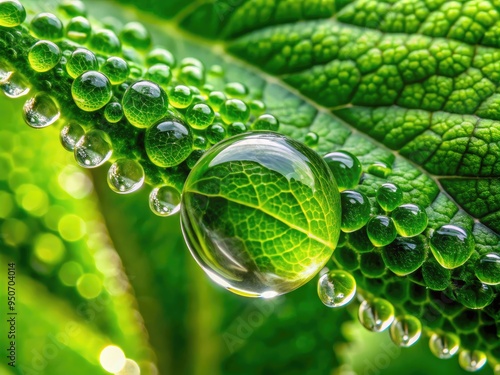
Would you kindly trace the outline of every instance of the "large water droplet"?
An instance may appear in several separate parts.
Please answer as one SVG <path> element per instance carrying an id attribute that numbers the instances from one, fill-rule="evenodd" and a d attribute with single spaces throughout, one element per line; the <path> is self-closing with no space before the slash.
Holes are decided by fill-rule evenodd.
<path id="1" fill-rule="evenodd" d="M 403 347 L 408 347 L 412 345 L 417 342 L 421 335 L 422 329 L 421 323 L 416 317 L 409 315 L 405 315 L 396 317 L 390 328 L 390 336 L 393 342 L 397 345 Z"/>
<path id="2" fill-rule="evenodd" d="M 449 333 L 434 333 L 431 337 L 429 342 L 429 346 L 432 353 L 437 357 L 443 359 L 447 359 L 451 357 L 457 353 L 459 349 L 460 342 L 459 338 L 455 334 Z"/>
<path id="3" fill-rule="evenodd" d="M 220 285 L 237 294 L 254 297 L 281 294 L 297 288 L 313 278 L 330 258 L 337 243 L 340 232 L 340 199 L 337 187 L 327 166 L 318 154 L 300 143 L 278 134 L 259 132 L 236 136 L 221 142 L 207 151 L 194 167 L 187 179 L 182 196 L 181 219 L 184 236 L 193 256 L 209 276 Z"/>
<path id="4" fill-rule="evenodd" d="M 119 159 L 110 166 L 107 177 L 108 184 L 113 191 L 120 194 L 126 194 L 134 192 L 141 188 L 144 183 L 145 177 L 145 173 L 141 164 L 134 160 L 126 159 Z"/>
<path id="5" fill-rule="evenodd" d="M 394 308 L 392 304 L 385 299 L 377 298 L 366 300 L 364 300 L 361 304 L 358 311 L 358 317 L 361 324 L 370 331 L 375 332 L 381 332 L 388 328 L 392 323 L 394 319 Z"/>
<path id="6" fill-rule="evenodd" d="M 154 214 L 164 217 L 173 215 L 180 211 L 181 203 L 181 195 L 178 190 L 171 186 L 166 185 L 164 186 L 158 187 L 152 190 L 149 197 L 149 204 L 151 209 Z"/>
<path id="7" fill-rule="evenodd" d="M 0 87 L 6 96 L 10 98 L 18 98 L 28 94 L 30 90 L 27 83 L 24 78 L 20 75 L 14 72 L 9 78 L 8 80 L 0 84 Z"/>
<path id="8" fill-rule="evenodd" d="M 477 350 L 464 350 L 459 353 L 459 363 L 462 368 L 467 371 L 471 372 L 475 372 L 483 368 L 487 361 L 487 355 L 481 351 Z"/>
<path id="9" fill-rule="evenodd" d="M 495 285 L 500 284 L 500 254 L 492 252 L 482 255 L 476 264 L 475 271 L 476 276 L 482 283 L 490 285 Z"/>
<path id="10" fill-rule="evenodd" d="M 0 3 L 0 26 L 5 27 L 14 27 L 19 25 L 25 21 L 26 17 L 26 12 L 24 7 L 19 1 L 15 0 L 2 0 Z"/>
<path id="11" fill-rule="evenodd" d="M 350 273 L 342 270 L 333 270 L 323 275 L 319 278 L 317 290 L 320 299 L 327 307 L 340 307 L 346 305 L 352 300 L 356 293 L 356 281 Z"/>
<path id="12" fill-rule="evenodd" d="M 27 125 L 34 128 L 43 128 L 52 124 L 58 120 L 60 116 L 60 112 L 58 106 L 51 96 L 45 93 L 37 93 L 34 97 L 26 101 L 23 107 L 23 117 Z"/>
<path id="13" fill-rule="evenodd" d="M 69 151 L 73 151 L 77 143 L 80 139 L 85 133 L 85 131 L 78 123 L 70 122 L 63 126 L 60 133 L 60 139 L 61 143 L 65 149 Z"/>
<path id="14" fill-rule="evenodd" d="M 112 151 L 111 145 L 108 137 L 106 133 L 102 131 L 93 129 L 89 131 L 79 140 L 74 149 L 75 159 L 80 166 L 87 168 L 94 168 L 103 164 L 111 157 Z"/>
<path id="15" fill-rule="evenodd" d="M 472 235 L 465 229 L 455 225 L 444 225 L 432 233 L 430 239 L 430 245 L 433 255 L 443 268 L 453 269 L 463 265 L 471 256 L 474 250 L 474 241 Z"/>

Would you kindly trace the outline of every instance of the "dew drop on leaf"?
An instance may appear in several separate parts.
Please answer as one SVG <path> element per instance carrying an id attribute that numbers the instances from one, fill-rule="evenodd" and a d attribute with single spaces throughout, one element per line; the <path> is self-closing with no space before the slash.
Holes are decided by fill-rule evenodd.
<path id="1" fill-rule="evenodd" d="M 50 70 L 56 66 L 61 59 L 62 53 L 58 46 L 52 42 L 43 40 L 36 42 L 29 50 L 28 53 L 28 58 L 30 65 L 32 69 L 38 72 L 46 72 Z"/>
<path id="2" fill-rule="evenodd" d="M 127 89 L 123 96 L 122 104 L 126 118 L 133 126 L 140 128 L 145 128 L 149 127 L 166 115 L 168 106 L 168 98 L 166 93 L 160 86 L 153 82 L 147 80 L 143 80 L 134 83 Z"/>
<path id="3" fill-rule="evenodd" d="M 299 287 L 315 276 L 330 258 L 339 238 L 340 230 L 340 199 L 337 187 L 326 164 L 316 153 L 302 144 L 279 134 L 268 132 L 256 132 L 236 136 L 219 143 L 204 154 L 189 175 L 182 193 L 181 222 L 185 239 L 193 256 L 208 275 L 218 284 L 239 295 L 254 297 L 283 294 Z"/>
<path id="4" fill-rule="evenodd" d="M 88 112 L 96 111 L 102 108 L 111 100 L 113 93 L 111 84 L 107 77 L 101 73 L 96 71 L 88 71 L 76 78 L 73 82 L 71 90 L 73 99 L 76 105 L 81 109 Z"/>
<path id="5" fill-rule="evenodd" d="M 181 203 L 181 196 L 178 190 L 173 187 L 166 185 L 154 188 L 150 194 L 149 199 L 149 204 L 152 211 L 156 215 L 164 217 L 173 215 L 180 211 Z"/>
<path id="6" fill-rule="evenodd" d="M 170 89 L 169 94 L 169 102 L 173 107 L 181 109 L 189 107 L 193 99 L 193 95 L 189 87 L 182 85 L 178 85 Z"/>
<path id="7" fill-rule="evenodd" d="M 124 115 L 122 105 L 118 102 L 111 102 L 106 105 L 104 112 L 104 115 L 107 121 L 111 123 L 116 123 L 120 121 L 123 117 Z"/>
<path id="8" fill-rule="evenodd" d="M 481 351 L 477 350 L 462 350 L 459 354 L 458 361 L 459 359 L 459 365 L 466 371 L 471 372 L 475 372 L 483 368 L 487 361 L 487 357 L 485 353 Z"/>
<path id="9" fill-rule="evenodd" d="M 351 190 L 345 190 L 340 193 L 342 205 L 342 220 L 341 229 L 345 232 L 353 232 L 363 227 L 367 223 L 370 218 L 371 205 L 367 197 L 363 194 L 357 191 Z"/>
<path id="10" fill-rule="evenodd" d="M 346 305 L 352 300 L 356 293 L 356 282 L 353 276 L 348 272 L 341 270 L 333 270 L 326 273 L 319 278 L 317 289 L 320 300 L 328 307 L 340 307 Z"/>
<path id="11" fill-rule="evenodd" d="M 392 323 L 394 319 L 394 308 L 392 304 L 386 300 L 381 298 L 366 299 L 360 304 L 358 312 L 358 317 L 361 324 L 368 330 L 374 332 L 381 332 L 388 328 Z"/>
<path id="12" fill-rule="evenodd" d="M 75 159 L 80 166 L 87 168 L 95 168 L 105 163 L 111 157 L 112 151 L 110 142 L 106 133 L 100 130 L 94 130 L 96 129 L 88 131 L 83 137 L 82 136 L 75 146 L 74 151 Z"/>
<path id="13" fill-rule="evenodd" d="M 500 284 L 500 254 L 493 252 L 485 254 L 484 253 L 476 264 L 475 269 L 475 273 L 477 277 L 482 283 L 490 285 L 495 285 Z"/>
<path id="14" fill-rule="evenodd" d="M 82 74 L 87 71 L 94 70 L 98 70 L 98 62 L 96 56 L 90 51 L 84 48 L 77 48 L 68 58 L 66 65 L 66 70 L 70 77 L 76 78 Z"/>
<path id="15" fill-rule="evenodd" d="M 279 127 L 279 123 L 278 119 L 274 116 L 270 114 L 264 114 L 260 116 L 253 122 L 252 126 L 252 130 L 259 130 L 278 131 Z"/>
<path id="16" fill-rule="evenodd" d="M 383 215 L 379 215 L 371 218 L 368 222 L 366 228 L 367 234 L 372 244 L 377 247 L 380 247 L 388 245 L 394 241 L 397 235 L 397 231 L 391 218 Z"/>
<path id="17" fill-rule="evenodd" d="M 115 192 L 121 194 L 126 194 L 134 192 L 141 188 L 143 186 L 145 178 L 145 173 L 143 168 L 140 163 L 135 160 L 127 159 L 119 159 L 113 163 L 108 171 L 107 178 L 109 187 Z"/>
<path id="18" fill-rule="evenodd" d="M 396 185 L 392 183 L 386 183 L 381 185 L 377 191 L 376 195 L 376 199 L 381 208 L 386 211 L 392 211 L 399 206 L 402 202 L 403 198 L 403 194 L 400 188 Z"/>
<path id="19" fill-rule="evenodd" d="M 118 85 L 126 81 L 129 75 L 130 71 L 128 64 L 125 60 L 119 57 L 113 56 L 108 58 L 101 68 L 101 72 L 107 76 L 107 77 L 113 85 Z"/>
<path id="20" fill-rule="evenodd" d="M 59 18 L 51 13 L 41 13 L 32 18 L 30 26 L 31 31 L 37 38 L 42 39 L 52 40 L 56 41 L 62 39 L 64 35 L 63 32 L 63 25 Z"/>
<path id="21" fill-rule="evenodd" d="M 65 149 L 69 151 L 73 151 L 77 143 L 80 139 L 85 133 L 85 130 L 78 124 L 74 122 L 70 122 L 65 124 L 61 130 L 60 135 L 60 139 L 61 143 Z"/>
<path id="22" fill-rule="evenodd" d="M 26 95 L 30 92 L 30 88 L 25 80 L 21 75 L 14 72 L 10 76 L 6 81 L 0 84 L 1 89 L 7 97 L 15 99 Z"/>
<path id="23" fill-rule="evenodd" d="M 323 158 L 330 168 L 340 190 L 341 191 L 354 188 L 358 185 L 362 172 L 362 167 L 360 162 L 356 156 L 346 151 L 336 151 L 325 155 Z"/>
<path id="24" fill-rule="evenodd" d="M 85 43 L 91 35 L 91 25 L 87 18 L 82 16 L 78 16 L 71 19 L 68 23 L 66 27 L 66 34 L 67 38 L 79 43 Z"/>
<path id="25" fill-rule="evenodd" d="M 389 176 L 391 174 L 392 170 L 388 165 L 382 162 L 378 162 L 371 164 L 368 168 L 368 173 L 381 178 L 385 178 Z"/>
<path id="26" fill-rule="evenodd" d="M 451 224 L 447 224 L 437 229 L 430 235 L 430 247 L 434 256 L 441 266 L 448 269 L 454 269 L 464 264 L 471 256 L 474 250 L 474 239 L 467 229 Z"/>
<path id="27" fill-rule="evenodd" d="M 434 333 L 430 338 L 429 342 L 429 346 L 432 353 L 437 357 L 441 359 L 447 359 L 453 356 L 458 352 L 460 343 L 460 339 L 455 334 L 451 333 Z"/>
<path id="28" fill-rule="evenodd" d="M 248 106 L 242 100 L 236 99 L 227 99 L 222 105 L 220 109 L 221 118 L 226 124 L 230 124 L 236 122 L 241 122 L 246 123 L 250 116 L 250 110 Z"/>
<path id="29" fill-rule="evenodd" d="M 58 120 L 60 116 L 60 112 L 58 106 L 52 97 L 45 93 L 41 92 L 36 94 L 34 97 L 26 101 L 23 107 L 23 117 L 26 124 L 33 128 L 43 128 L 52 124 Z"/>
<path id="30" fill-rule="evenodd" d="M 186 112 L 186 119 L 188 123 L 192 128 L 202 130 L 206 128 L 211 125 L 215 117 L 214 111 L 209 105 L 202 103 L 198 103 L 190 105 Z"/>
<path id="31" fill-rule="evenodd" d="M 422 331 L 422 326 L 420 320 L 413 316 L 409 315 L 404 315 L 402 316 L 397 316 L 393 322 L 390 327 L 390 336 L 392 341 L 397 345 L 401 347 L 407 347 L 411 346 L 417 342 L 421 335 Z"/>
<path id="32" fill-rule="evenodd" d="M 20 25 L 26 18 L 26 10 L 20 2 L 16 0 L 2 0 L 0 3 L 0 26 L 5 27 L 14 27 Z"/>
<path id="33" fill-rule="evenodd" d="M 428 218 L 426 212 L 418 206 L 414 204 L 405 204 L 396 208 L 392 213 L 391 217 L 393 220 L 397 230 L 398 234 L 404 237 L 412 237 L 417 235 L 421 233 L 426 229 L 428 222 Z"/>

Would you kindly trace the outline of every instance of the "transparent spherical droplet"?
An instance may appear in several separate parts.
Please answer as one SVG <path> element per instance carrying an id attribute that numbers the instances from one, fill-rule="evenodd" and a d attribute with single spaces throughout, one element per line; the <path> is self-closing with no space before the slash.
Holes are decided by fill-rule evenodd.
<path id="1" fill-rule="evenodd" d="M 371 218 L 368 222 L 366 227 L 368 236 L 372 244 L 377 247 L 380 247 L 388 245 L 394 241 L 397 235 L 397 231 L 391 218 L 386 216 L 380 215 Z"/>
<path id="2" fill-rule="evenodd" d="M 125 25 L 120 33 L 120 37 L 123 43 L 140 50 L 147 50 L 151 45 L 151 36 L 148 30 L 144 26 L 144 25 L 138 22 L 130 22 Z"/>
<path id="3" fill-rule="evenodd" d="M 113 31 L 106 29 L 101 29 L 92 34 L 90 39 L 90 43 L 91 49 L 97 52 L 108 55 L 113 54 L 118 54 L 121 50 L 121 43 L 119 39 Z"/>
<path id="4" fill-rule="evenodd" d="M 111 145 L 107 134 L 102 131 L 93 129 L 89 131 L 82 137 L 80 139 L 75 146 L 74 151 L 75 159 L 80 166 L 87 168 L 95 168 L 105 163 L 111 157 L 112 151 Z"/>
<path id="5" fill-rule="evenodd" d="M 122 104 L 126 118 L 131 124 L 139 128 L 146 128 L 151 126 L 167 114 L 168 104 L 168 100 L 167 95 L 163 89 L 154 82 L 144 80 L 133 83 L 126 91 L 122 100 Z"/>
<path id="6" fill-rule="evenodd" d="M 129 67 L 126 61 L 119 57 L 113 56 L 108 58 L 101 68 L 101 72 L 107 76 L 110 81 L 113 85 L 118 85 L 126 81 L 129 75 L 130 71 Z"/>
<path id="7" fill-rule="evenodd" d="M 378 162 L 371 164 L 368 168 L 368 173 L 381 178 L 385 178 L 389 176 L 391 174 L 392 170 L 388 165 L 382 162 Z"/>
<path id="8" fill-rule="evenodd" d="M 249 103 L 249 105 L 251 112 L 254 116 L 258 116 L 262 114 L 266 111 L 266 105 L 260 100 L 251 100 Z"/>
<path id="9" fill-rule="evenodd" d="M 184 84 L 188 86 L 196 86 L 201 87 L 205 82 L 205 74 L 203 69 L 197 66 L 189 65 L 181 68 L 181 69 L 178 75 L 178 79 Z"/>
<path id="10" fill-rule="evenodd" d="M 211 125 L 215 117 L 214 111 L 209 105 L 202 103 L 196 103 L 198 104 L 193 104 L 187 109 L 186 114 L 186 119 L 189 125 L 193 128 L 202 130 L 206 128 Z"/>
<path id="11" fill-rule="evenodd" d="M 145 173 L 143 168 L 140 163 L 135 160 L 127 159 L 120 159 L 113 163 L 108 171 L 107 179 L 109 187 L 115 192 L 121 194 L 126 194 L 134 192 L 141 188 L 143 186 L 145 178 Z"/>
<path id="12" fill-rule="evenodd" d="M 111 100 L 113 93 L 111 84 L 107 77 L 101 73 L 96 71 L 89 71 L 76 78 L 73 82 L 71 90 L 74 102 L 82 110 L 90 112 L 98 110 L 102 108 Z"/>
<path id="13" fill-rule="evenodd" d="M 247 87 L 243 84 L 239 82 L 230 82 L 225 85 L 224 90 L 227 95 L 234 98 L 245 98 L 248 94 L 249 92 Z"/>
<path id="14" fill-rule="evenodd" d="M 304 284 L 320 271 L 331 256 L 340 235 L 340 200 L 338 190 L 326 165 L 317 154 L 302 144 L 276 133 L 256 132 L 233 137 L 219 143 L 206 152 L 190 172 L 182 193 L 181 220 L 184 236 L 193 256 L 211 279 L 231 291 L 244 296 L 255 297 L 286 293 Z M 316 225 L 309 225 L 312 220 Z"/>
<path id="15" fill-rule="evenodd" d="M 409 315 L 404 315 L 396 317 L 390 327 L 390 336 L 392 341 L 397 345 L 401 347 L 409 347 L 416 343 L 420 337 L 422 332 L 422 327 L 421 323 L 419 319 L 413 316 Z"/>
<path id="16" fill-rule="evenodd" d="M 362 193 L 352 190 L 345 190 L 341 192 L 342 212 L 341 230 L 345 232 L 353 232 L 363 227 L 367 223 L 370 218 L 371 205 L 368 198 Z"/>
<path id="17" fill-rule="evenodd" d="M 227 99 L 226 95 L 223 92 L 219 91 L 214 91 L 210 92 L 207 99 L 207 103 L 216 111 L 219 111 L 221 107 L 223 104 Z"/>
<path id="18" fill-rule="evenodd" d="M 381 185 L 377 191 L 376 198 L 379 205 L 386 211 L 392 211 L 399 206 L 402 202 L 403 198 L 403 194 L 401 189 L 396 185 L 392 183 L 386 183 Z"/>
<path id="19" fill-rule="evenodd" d="M 165 64 L 156 64 L 147 69 L 146 78 L 156 83 L 165 88 L 167 87 L 172 79 L 172 74 L 171 70 L 169 66 Z"/>
<path id="20" fill-rule="evenodd" d="M 180 211 L 181 205 L 181 195 L 178 190 L 171 186 L 166 185 L 164 186 L 158 187 L 152 190 L 149 197 L 149 204 L 152 211 L 156 215 L 164 217 L 173 215 Z"/>
<path id="21" fill-rule="evenodd" d="M 261 115 L 253 122 L 252 127 L 253 130 L 261 130 L 278 131 L 279 127 L 279 120 L 274 116 L 270 114 L 264 114 L 262 115 Z"/>
<path id="22" fill-rule="evenodd" d="M 208 144 L 208 142 L 206 138 L 198 135 L 199 136 L 195 136 L 193 142 L 193 148 L 197 149 L 201 149 L 203 150 L 207 148 Z"/>
<path id="23" fill-rule="evenodd" d="M 163 119 L 147 129 L 145 140 L 145 147 L 148 156 L 153 163 L 161 167 L 170 167 L 178 165 L 186 159 L 192 151 L 193 143 L 193 136 L 189 127 L 184 124 L 181 120 L 171 116 Z"/>
<path id="24" fill-rule="evenodd" d="M 248 106 L 242 101 L 238 99 L 230 99 L 225 101 L 223 105 L 221 106 L 220 111 L 221 118 L 225 123 L 230 124 L 236 122 L 241 122 L 245 123 L 249 120 L 250 114 L 250 110 Z"/>
<path id="25" fill-rule="evenodd" d="M 69 17 L 86 16 L 87 12 L 85 5 L 82 1 L 78 0 L 64 0 L 58 7 L 59 10 Z"/>
<path id="26" fill-rule="evenodd" d="M 204 64 L 199 60 L 195 58 L 191 57 L 186 57 L 181 60 L 180 65 L 181 68 L 191 66 L 193 66 L 203 70 L 205 69 Z"/>
<path id="27" fill-rule="evenodd" d="M 65 149 L 69 151 L 73 151 L 77 143 L 80 139 L 85 133 L 85 130 L 78 124 L 74 122 L 70 122 L 63 126 L 60 133 L 60 139 L 61 143 Z"/>
<path id="28" fill-rule="evenodd" d="M 79 43 L 83 43 L 87 41 L 91 34 L 92 30 L 91 25 L 87 18 L 80 16 L 78 16 L 71 19 L 68 23 L 66 27 L 66 34 L 67 38 Z"/>
<path id="29" fill-rule="evenodd" d="M 14 72 L 5 66 L 0 65 L 0 85 L 5 83 L 9 81 L 11 77 Z"/>
<path id="30" fill-rule="evenodd" d="M 361 324 L 368 330 L 374 332 L 381 332 L 388 328 L 392 323 L 394 319 L 394 308 L 392 304 L 384 299 L 378 298 L 374 298 L 369 300 L 365 300 L 360 304 L 358 312 L 358 317 Z"/>
<path id="31" fill-rule="evenodd" d="M 337 151 L 325 155 L 323 158 L 330 168 L 340 190 L 341 191 L 354 188 L 358 185 L 362 172 L 362 167 L 360 162 L 356 156 L 346 151 Z"/>
<path id="32" fill-rule="evenodd" d="M 314 132 L 307 132 L 304 138 L 304 142 L 307 146 L 312 147 L 318 145 L 319 141 L 320 138 L 318 134 Z"/>
<path id="33" fill-rule="evenodd" d="M 490 285 L 495 285 L 500 284 L 500 253 L 491 252 L 489 253 L 483 254 L 479 260 L 476 264 L 475 268 L 475 272 L 476 276 L 482 283 Z"/>
<path id="34" fill-rule="evenodd" d="M 410 238 L 406 238 L 398 237 L 390 244 L 382 248 L 382 256 L 386 267 L 399 276 L 407 275 L 417 270 L 424 262 L 427 252 L 427 242 L 424 236 L 417 236 Z"/>
<path id="35" fill-rule="evenodd" d="M 18 98 L 27 95 L 30 91 L 28 84 L 25 80 L 21 75 L 14 72 L 7 81 L 0 84 L 1 89 L 7 97 L 12 98 Z"/>
<path id="36" fill-rule="evenodd" d="M 473 252 L 475 244 L 472 236 L 469 231 L 464 228 L 455 225 L 447 224 L 437 229 L 431 234 L 429 243 L 433 254 L 436 259 L 444 268 L 453 269 L 463 265 L 469 259 Z"/>
<path id="37" fill-rule="evenodd" d="M 425 285 L 430 289 L 440 291 L 445 290 L 451 283 L 451 274 L 450 270 L 443 268 L 433 257 L 429 257 L 426 261 L 422 266 L 422 274 Z"/>
<path id="38" fill-rule="evenodd" d="M 104 113 L 106 120 L 111 123 L 116 123 L 120 121 L 123 118 L 124 114 L 123 109 L 121 104 L 117 102 L 111 102 L 106 105 Z"/>
<path id="39" fill-rule="evenodd" d="M 57 45 L 49 41 L 42 40 L 34 44 L 29 50 L 28 54 L 28 58 L 30 65 L 32 69 L 38 72 L 46 72 L 54 68 L 58 64 L 62 57 L 62 53 Z"/>
<path id="40" fill-rule="evenodd" d="M 459 365 L 466 371 L 470 372 L 474 372 L 478 371 L 483 368 L 487 361 L 487 357 L 485 353 L 481 351 L 477 350 L 462 350 L 459 354 Z"/>
<path id="41" fill-rule="evenodd" d="M 426 212 L 418 206 L 414 204 L 405 204 L 396 208 L 392 213 L 391 217 L 396 227 L 398 234 L 404 237 L 410 237 L 415 236 L 423 232 L 427 227 L 428 222 L 428 218 Z"/>
<path id="42" fill-rule="evenodd" d="M 319 280 L 317 289 L 320 300 L 328 307 L 340 307 L 346 305 L 352 300 L 356 293 L 356 281 L 350 273 L 342 270 L 333 270 L 322 275 Z"/>
<path id="43" fill-rule="evenodd" d="M 16 0 L 2 0 L 0 3 L 0 26 L 5 27 L 14 27 L 19 25 L 25 21 L 26 17 L 26 10 L 20 2 Z"/>
<path id="44" fill-rule="evenodd" d="M 26 101 L 23 107 L 23 117 L 27 125 L 34 128 L 43 128 L 52 124 L 58 120 L 60 116 L 60 112 L 58 106 L 52 97 L 45 93 L 37 93 L 34 97 Z"/>
<path id="45" fill-rule="evenodd" d="M 206 136 L 210 143 L 215 144 L 223 140 L 226 136 L 226 130 L 222 124 L 218 123 L 213 124 L 207 128 Z"/>
<path id="46" fill-rule="evenodd" d="M 52 40 L 56 41 L 62 39 L 64 35 L 63 30 L 63 25 L 59 18 L 53 14 L 49 13 L 40 13 L 33 18 L 30 25 L 30 30 L 37 38 L 42 39 Z"/>
<path id="47" fill-rule="evenodd" d="M 178 85 L 174 87 L 169 91 L 169 101 L 172 106 L 180 109 L 189 107 L 193 99 L 193 95 L 189 87 L 182 85 Z"/>
<path id="48" fill-rule="evenodd" d="M 146 56 L 146 63 L 150 66 L 160 63 L 169 66 L 170 68 L 174 68 L 176 64 L 175 58 L 171 52 L 163 48 L 158 47 L 151 50 Z"/>
<path id="49" fill-rule="evenodd" d="M 455 334 L 451 333 L 433 333 L 429 341 L 429 346 L 432 353 L 437 357 L 441 359 L 447 359 L 451 357 L 457 353 L 459 349 L 460 343 L 460 339 Z"/>
<path id="50" fill-rule="evenodd" d="M 242 122 L 235 122 L 227 126 L 228 137 L 229 136 L 233 136 L 245 133 L 248 129 L 244 123 Z"/>
<path id="51" fill-rule="evenodd" d="M 70 77 L 75 78 L 88 71 L 97 70 L 98 68 L 98 62 L 96 56 L 90 51 L 84 48 L 77 48 L 71 55 L 68 60 L 66 64 L 66 70 Z"/>
<path id="52" fill-rule="evenodd" d="M 209 74 L 214 77 L 220 78 L 224 77 L 225 73 L 224 69 L 222 66 L 215 64 L 217 65 L 212 65 L 209 69 L 208 74 Z"/>
<path id="53" fill-rule="evenodd" d="M 470 309 L 482 309 L 491 304 L 493 301 L 496 295 L 493 287 L 479 282 L 470 282 L 462 286 L 456 287 L 454 290 L 454 294 L 457 301 L 466 307 Z"/>

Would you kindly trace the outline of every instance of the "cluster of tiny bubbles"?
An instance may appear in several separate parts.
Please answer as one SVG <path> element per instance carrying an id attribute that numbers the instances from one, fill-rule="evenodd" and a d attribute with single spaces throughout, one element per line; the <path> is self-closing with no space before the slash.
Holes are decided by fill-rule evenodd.
<path id="1" fill-rule="evenodd" d="M 122 104 L 125 116 L 132 125 L 139 128 L 148 128 L 164 117 L 167 113 L 168 105 L 168 97 L 164 90 L 156 83 L 146 80 L 134 82 L 125 92 L 122 99 Z"/>
<path id="2" fill-rule="evenodd" d="M 80 16 L 76 16 L 69 21 L 65 29 L 67 38 L 78 43 L 85 43 L 89 38 L 92 32 L 92 28 L 90 23 L 86 17 Z"/>
<path id="3" fill-rule="evenodd" d="M 175 214 L 180 211 L 181 203 L 181 195 L 177 189 L 171 186 L 167 185 L 162 185 L 164 186 L 155 187 L 151 192 L 149 196 L 149 204 L 152 212 L 157 215 L 163 217 L 170 216 Z"/>
<path id="4" fill-rule="evenodd" d="M 487 361 L 487 355 L 481 351 L 477 350 L 462 350 L 459 354 L 459 359 L 458 357 L 459 364 L 463 369 L 469 372 L 475 372 L 483 368 Z"/>
<path id="5" fill-rule="evenodd" d="M 127 159 L 119 159 L 114 162 L 108 170 L 107 179 L 109 187 L 115 192 L 121 194 L 128 194 L 136 191 L 143 186 L 145 179 L 145 173 L 143 168 L 140 163 L 135 160 Z"/>
<path id="6" fill-rule="evenodd" d="M 56 122 L 60 116 L 59 108 L 57 104 L 51 96 L 43 92 L 39 92 L 30 99 L 26 101 L 23 107 L 23 117 L 27 125 L 33 128 L 44 128 Z"/>
<path id="7" fill-rule="evenodd" d="M 51 13 L 40 13 L 33 17 L 30 26 L 30 30 L 33 35 L 39 39 L 45 39 L 53 41 L 57 41 L 61 40 L 64 36 L 64 27 L 62 21 L 58 17 Z"/>
<path id="8" fill-rule="evenodd" d="M 0 26 L 10 28 L 18 26 L 23 23 L 26 18 L 26 10 L 20 2 L 16 0 L 0 0 Z"/>
<path id="9" fill-rule="evenodd" d="M 401 347 L 409 347 L 416 343 L 420 337 L 422 332 L 422 326 L 420 320 L 413 316 L 409 315 L 404 315 L 396 317 L 391 325 L 389 330 L 391 339 L 395 344 Z"/>
<path id="10" fill-rule="evenodd" d="M 429 347 L 432 353 L 437 357 L 441 359 L 446 359 L 450 358 L 455 355 L 458 351 L 460 346 L 460 340 L 458 336 L 452 333 L 448 332 L 436 332 L 431 335 L 429 342 Z"/>
<path id="11" fill-rule="evenodd" d="M 28 54 L 28 58 L 30 65 L 32 69 L 38 72 L 46 72 L 54 68 L 58 64 L 62 57 L 62 53 L 58 46 L 52 42 L 44 40 L 40 40 L 33 45 L 29 50 Z"/>
<path id="12" fill-rule="evenodd" d="M 496 285 L 500 284 L 500 254 L 493 252 L 483 254 L 475 265 L 475 274 L 478 279 L 483 283 L 489 285 Z"/>
<path id="13" fill-rule="evenodd" d="M 85 133 L 85 131 L 82 126 L 75 122 L 69 122 L 63 126 L 60 132 L 60 140 L 62 145 L 65 149 L 69 151 L 73 151 L 78 141 L 82 138 Z"/>
<path id="14" fill-rule="evenodd" d="M 103 74 L 97 71 L 87 71 L 74 80 L 71 89 L 73 99 L 76 105 L 81 109 L 89 112 L 96 111 L 104 107 L 111 99 L 113 95 L 112 86 L 108 78 Z"/>
<path id="15" fill-rule="evenodd" d="M 356 293 L 356 282 L 353 276 L 349 273 L 343 270 L 332 270 L 322 275 L 319 279 L 317 289 L 320 300 L 328 307 L 340 307 L 346 305 L 352 300 Z"/>
<path id="16" fill-rule="evenodd" d="M 474 251 L 475 246 L 473 237 L 468 230 L 457 225 L 447 224 L 449 225 L 444 225 L 432 232 L 429 243 L 430 247 L 435 258 L 443 268 L 453 269 L 465 264 Z"/>
<path id="17" fill-rule="evenodd" d="M 79 139 L 74 148 L 74 153 L 75 159 L 80 166 L 87 168 L 94 168 L 102 165 L 111 157 L 112 151 L 111 143 L 107 134 L 101 130 L 93 129 L 85 134 Z"/>
<path id="18" fill-rule="evenodd" d="M 381 332 L 387 329 L 394 322 L 394 307 L 390 302 L 384 299 L 383 298 L 372 298 L 366 299 L 360 304 L 358 312 L 358 317 L 361 324 L 368 330 L 374 332 Z"/>

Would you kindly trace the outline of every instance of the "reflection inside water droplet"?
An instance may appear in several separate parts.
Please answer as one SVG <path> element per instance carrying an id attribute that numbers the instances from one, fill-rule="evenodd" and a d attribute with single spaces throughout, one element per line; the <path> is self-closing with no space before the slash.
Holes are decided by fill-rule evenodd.
<path id="1" fill-rule="evenodd" d="M 42 93 L 37 93 L 34 97 L 26 101 L 23 107 L 23 117 L 27 125 L 34 128 L 43 128 L 52 124 L 58 120 L 60 116 L 59 108 L 53 99 L 48 94 Z"/>

